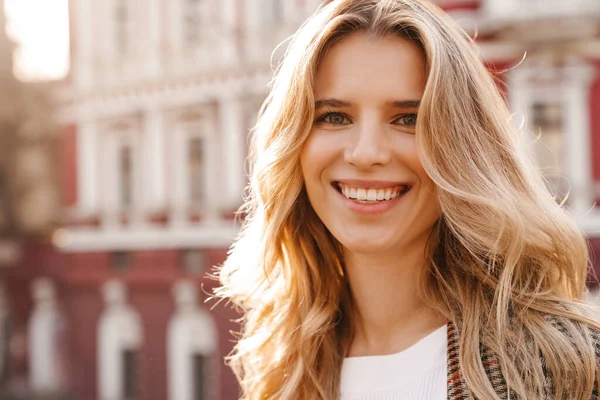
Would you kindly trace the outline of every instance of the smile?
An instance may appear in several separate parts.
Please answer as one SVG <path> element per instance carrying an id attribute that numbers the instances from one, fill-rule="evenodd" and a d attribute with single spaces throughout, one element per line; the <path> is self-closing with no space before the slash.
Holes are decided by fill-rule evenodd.
<path id="1" fill-rule="evenodd" d="M 344 196 L 348 199 L 364 204 L 375 204 L 392 200 L 406 193 L 411 189 L 410 185 L 398 185 L 387 187 L 370 188 L 368 187 L 355 187 L 339 182 L 334 182 L 334 187 Z"/>

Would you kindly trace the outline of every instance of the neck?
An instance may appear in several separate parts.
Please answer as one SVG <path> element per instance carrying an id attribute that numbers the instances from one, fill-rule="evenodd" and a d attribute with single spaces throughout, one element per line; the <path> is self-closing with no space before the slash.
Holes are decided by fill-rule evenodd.
<path id="1" fill-rule="evenodd" d="M 349 351 L 349 356 L 358 356 L 396 353 L 408 347 L 446 322 L 442 316 L 428 306 L 421 296 L 420 281 L 425 271 L 427 263 L 424 254 L 424 242 L 422 246 L 417 246 L 387 255 L 359 254 L 347 251 L 345 255 L 345 267 L 353 297 L 355 333 Z"/>

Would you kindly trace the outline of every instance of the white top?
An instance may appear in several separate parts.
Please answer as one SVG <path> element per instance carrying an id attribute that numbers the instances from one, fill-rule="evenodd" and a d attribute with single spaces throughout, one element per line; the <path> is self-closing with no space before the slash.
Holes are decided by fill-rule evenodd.
<path id="1" fill-rule="evenodd" d="M 447 328 L 445 324 L 410 347 L 396 354 L 378 356 L 352 357 L 344 359 L 341 374 L 341 400 L 447 400 Z"/>

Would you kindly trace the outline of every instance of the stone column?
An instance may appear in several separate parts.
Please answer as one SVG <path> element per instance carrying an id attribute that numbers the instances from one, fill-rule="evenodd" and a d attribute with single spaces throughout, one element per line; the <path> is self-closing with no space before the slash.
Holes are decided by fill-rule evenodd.
<path id="1" fill-rule="evenodd" d="M 594 208 L 594 201 L 590 136 L 591 138 L 590 115 L 591 110 L 589 101 L 591 87 L 595 74 L 595 68 L 581 62 L 581 64 L 570 66 L 565 68 L 566 75 L 563 89 L 565 95 L 563 104 L 565 127 L 565 172 L 571 187 L 571 195 L 569 199 L 569 204 L 574 217 L 582 217 Z"/>
<path id="2" fill-rule="evenodd" d="M 123 387 L 124 374 L 122 356 L 123 350 L 139 350 L 143 343 L 143 327 L 140 315 L 127 303 L 127 290 L 124 284 L 119 281 L 113 280 L 103 284 L 102 291 L 105 303 L 105 310 L 100 319 L 98 327 L 98 400 L 118 400 L 124 398 Z"/>
<path id="3" fill-rule="evenodd" d="M 218 334 L 216 326 L 210 314 L 197 305 L 198 290 L 192 282 L 182 281 L 175 283 L 172 291 L 176 306 L 176 310 L 167 328 L 168 390 L 170 399 L 190 399 L 197 398 L 197 394 L 193 393 L 193 379 L 204 379 L 204 395 L 210 399 L 219 397 L 218 376 L 218 365 L 215 357 L 217 349 Z M 199 355 L 204 356 L 205 367 L 203 376 L 196 375 L 194 369 L 193 357 Z"/>
<path id="4" fill-rule="evenodd" d="M 101 210 L 101 221 L 103 229 L 113 229 L 120 225 L 120 216 L 121 210 L 119 198 L 120 193 L 119 152 L 119 141 L 116 132 L 106 131 L 99 143 L 98 148 L 102 155 L 101 163 L 103 166 L 100 186 L 102 199 Z"/>
<path id="5" fill-rule="evenodd" d="M 76 45 L 74 65 L 75 82 L 78 87 L 82 89 L 87 89 L 91 87 L 92 83 L 92 64 L 93 56 L 92 25 L 92 9 L 94 2 L 87 0 L 76 0 L 72 2 L 75 12 Z"/>
<path id="6" fill-rule="evenodd" d="M 162 8 L 163 2 L 160 0 L 148 0 L 149 11 L 149 28 L 147 31 L 150 37 L 149 39 L 148 58 L 146 65 L 148 77 L 159 77 L 162 67 L 162 42 L 164 19 L 162 12 Z"/>
<path id="7" fill-rule="evenodd" d="M 171 178 L 169 182 L 170 204 L 171 208 L 170 223 L 174 226 L 180 226 L 188 224 L 189 204 L 186 187 L 187 183 L 186 164 L 186 134 L 183 122 L 177 121 L 172 133 L 169 136 L 170 166 Z"/>
<path id="8" fill-rule="evenodd" d="M 513 116 L 513 123 L 520 137 L 520 145 L 524 148 L 522 150 L 530 153 L 533 149 L 533 144 L 536 139 L 535 134 L 527 130 L 527 119 L 530 113 L 531 97 L 531 89 L 529 85 L 528 79 L 530 72 L 529 68 L 525 65 L 510 71 L 508 77 L 508 97 L 509 107 Z"/>
<path id="9" fill-rule="evenodd" d="M 244 166 L 246 157 L 245 150 L 245 140 L 247 140 L 247 134 L 243 123 L 244 109 L 242 100 L 236 96 L 226 96 L 219 99 L 219 117 L 220 127 L 219 131 L 222 136 L 222 166 L 225 173 L 224 186 L 226 197 L 226 203 L 222 205 L 227 209 L 233 210 L 241 205 L 243 190 L 246 183 L 246 179 L 244 171 Z"/>
<path id="10" fill-rule="evenodd" d="M 165 183 L 167 182 L 165 156 L 166 152 L 165 133 L 165 126 L 164 113 L 159 109 L 154 107 L 147 110 L 144 116 L 143 164 L 141 173 L 144 186 L 143 207 L 146 212 L 157 212 L 164 211 L 166 204 L 166 192 Z"/>
<path id="11" fill-rule="evenodd" d="M 98 152 L 99 150 L 97 132 L 97 128 L 94 121 L 90 119 L 82 119 L 77 126 L 77 176 L 78 198 L 78 207 L 82 215 L 93 215 L 98 212 L 99 205 L 98 198 Z"/>
<path id="12" fill-rule="evenodd" d="M 246 41 L 245 45 L 246 47 L 246 57 L 252 61 L 264 61 L 261 43 L 261 33 L 264 28 L 260 26 L 260 16 L 261 10 L 257 3 L 257 0 L 244 0 L 245 12 L 244 16 L 245 20 L 243 24 L 245 27 L 246 31 L 244 36 Z"/>
<path id="13" fill-rule="evenodd" d="M 203 223 L 208 224 L 212 224 L 217 222 L 221 212 L 226 206 L 226 202 L 221 194 L 226 186 L 220 176 L 217 175 L 218 169 L 214 167 L 223 162 L 225 155 L 218 152 L 223 150 L 223 146 L 219 146 L 219 138 L 217 135 L 218 130 L 213 119 L 202 121 L 201 131 L 204 132 L 204 139 L 205 149 L 204 153 L 205 157 L 205 186 L 204 191 L 206 195 L 205 203 L 203 213 Z"/>
<path id="14" fill-rule="evenodd" d="M 237 0 L 221 0 L 220 5 L 221 9 L 222 21 L 221 25 L 222 29 L 219 49 L 222 58 L 220 61 L 226 66 L 232 66 L 237 60 L 237 52 L 238 30 L 242 28 L 238 24 L 237 17 L 239 10 L 236 6 Z"/>
<path id="15" fill-rule="evenodd" d="M 54 285 L 49 279 L 39 278 L 33 283 L 32 292 L 34 303 L 34 309 L 29 324 L 29 332 L 28 336 L 30 353 L 30 383 L 34 393 L 58 393 L 62 388 L 62 380 L 61 373 L 66 372 L 59 369 L 60 362 L 59 358 L 61 355 L 57 346 L 60 342 L 61 327 L 62 321 L 56 299 L 56 290 Z"/>

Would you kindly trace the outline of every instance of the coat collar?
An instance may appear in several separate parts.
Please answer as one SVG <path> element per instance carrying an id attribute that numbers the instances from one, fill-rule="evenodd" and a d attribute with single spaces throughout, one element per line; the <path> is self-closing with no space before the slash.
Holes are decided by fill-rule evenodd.
<path id="1" fill-rule="evenodd" d="M 448 400 L 475 400 L 468 387 L 459 364 L 460 344 L 460 338 L 458 328 L 450 321 L 447 326 L 447 395 Z M 489 380 L 500 399 L 504 400 L 508 400 L 508 386 L 501 372 L 499 359 L 490 349 L 485 346 L 481 346 L 482 361 Z"/>

